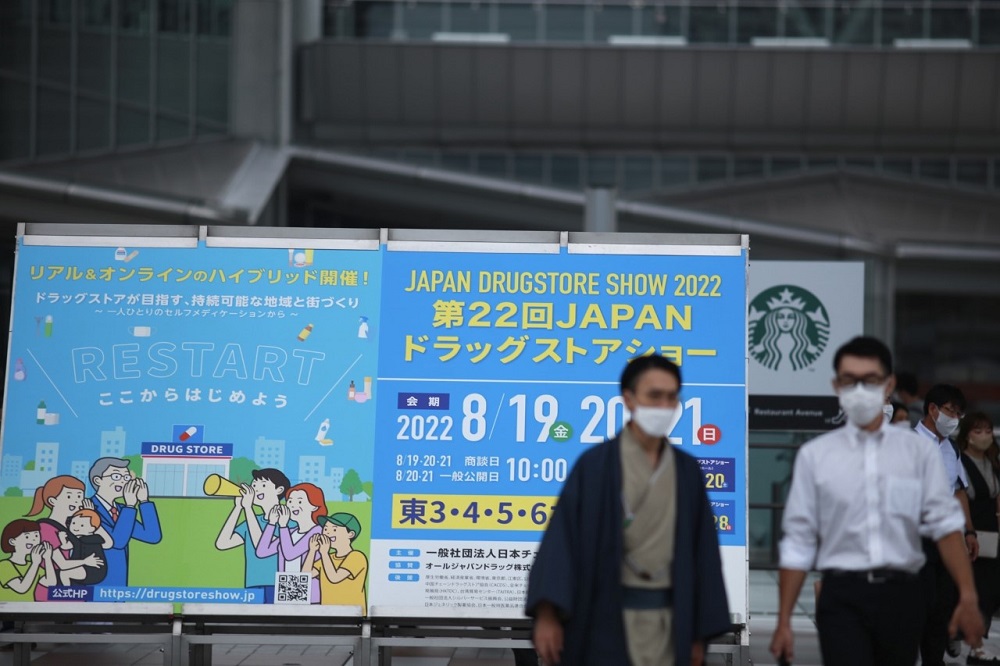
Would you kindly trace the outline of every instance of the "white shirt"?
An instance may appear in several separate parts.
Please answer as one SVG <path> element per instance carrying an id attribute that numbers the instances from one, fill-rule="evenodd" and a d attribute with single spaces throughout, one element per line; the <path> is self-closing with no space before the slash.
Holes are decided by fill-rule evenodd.
<path id="1" fill-rule="evenodd" d="M 802 447 L 797 458 L 783 521 L 784 536 L 780 545 L 780 567 L 806 571 L 813 569 L 862 570 L 888 568 L 916 573 L 926 561 L 920 543 L 921 527 L 934 541 L 964 528 L 964 514 L 941 473 L 940 455 L 922 439 L 906 429 L 882 426 L 876 433 L 869 433 L 849 424 L 816 438 Z"/>
<path id="2" fill-rule="evenodd" d="M 926 427 L 923 422 L 919 422 L 913 430 L 918 434 L 932 441 L 937 445 L 946 473 L 946 478 L 952 489 L 953 493 L 968 487 L 969 483 L 966 471 L 948 438 L 940 438 Z"/>
<path id="3" fill-rule="evenodd" d="M 99 495 L 95 494 L 94 496 L 103 506 L 108 513 L 111 514 L 112 504 Z M 116 504 L 115 508 L 120 511 L 120 509 L 125 505 L 120 505 Z"/>
<path id="4" fill-rule="evenodd" d="M 303 560 L 305 559 L 305 555 L 299 557 L 286 560 L 284 572 L 299 573 L 303 571 Z M 293 529 L 289 529 L 289 535 L 292 542 L 295 543 L 302 539 L 305 533 L 299 532 Z"/>

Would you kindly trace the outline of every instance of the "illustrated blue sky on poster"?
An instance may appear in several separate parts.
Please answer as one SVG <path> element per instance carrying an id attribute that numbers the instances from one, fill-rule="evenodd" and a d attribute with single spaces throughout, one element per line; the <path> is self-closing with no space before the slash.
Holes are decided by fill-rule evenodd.
<path id="1" fill-rule="evenodd" d="M 93 462 L 104 457 L 126 458 L 130 470 L 144 479 L 151 501 L 158 506 L 162 540 L 155 546 L 157 558 L 133 556 L 128 583 L 186 586 L 203 571 L 236 569 L 212 546 L 238 491 L 223 483 L 215 498 L 204 484 L 212 474 L 235 483 L 251 483 L 251 469 L 278 468 L 292 484 L 311 484 L 323 502 L 364 502 L 374 494 L 372 461 L 380 303 L 380 253 L 373 251 L 204 247 L 19 247 L 5 415 L 1 485 L 12 513 L 24 515 L 35 490 L 57 475 L 83 480 L 87 497 L 93 492 L 88 474 Z M 355 515 L 368 533 L 369 508 L 360 508 Z M 241 566 L 233 586 L 244 585 Z"/>
<path id="2" fill-rule="evenodd" d="M 371 461 L 363 443 L 369 441 L 371 405 L 365 406 L 377 362 L 374 321 L 379 312 L 378 253 L 310 251 L 310 266 L 295 266 L 294 253 L 281 249 L 196 248 L 188 250 L 145 248 L 128 262 L 115 259 L 116 249 L 24 246 L 20 249 L 17 304 L 11 353 L 16 368 L 8 388 L 4 455 L 32 461 L 42 440 L 55 445 L 46 470 L 60 474 L 78 472 L 82 463 L 100 456 L 114 438 L 124 439 L 129 454 L 139 453 L 139 442 L 175 442 L 174 426 L 185 424 L 193 429 L 187 440 L 233 444 L 236 455 L 282 464 L 291 478 L 318 473 L 328 478 L 331 466 L 311 458 L 337 458 L 337 465 L 370 473 Z M 179 479 L 163 480 L 165 495 L 200 495 L 201 488 L 185 488 Z M 33 479 L 5 477 L 1 486 L 35 488 Z M 46 474 L 37 459 L 34 476 Z M 340 279 L 333 284 L 322 284 L 334 274 Z M 347 399 L 353 383 L 354 399 Z"/>
<path id="3" fill-rule="evenodd" d="M 376 433 L 376 487 L 392 491 L 377 495 L 373 510 L 373 587 L 396 599 L 430 593 L 449 604 L 451 571 L 487 571 L 501 578 L 497 606 L 516 608 L 524 559 L 532 554 L 566 475 L 581 450 L 614 435 L 626 420 L 617 380 L 628 359 L 647 352 L 662 353 L 680 364 L 684 375 L 683 410 L 672 432 L 672 442 L 703 460 L 722 546 L 745 546 L 745 335 L 744 324 L 746 258 L 737 251 L 729 256 L 693 256 L 386 252 L 383 268 L 383 302 L 392 302 L 394 325 L 381 330 L 379 416 Z M 428 585 L 415 595 L 406 583 Z"/>

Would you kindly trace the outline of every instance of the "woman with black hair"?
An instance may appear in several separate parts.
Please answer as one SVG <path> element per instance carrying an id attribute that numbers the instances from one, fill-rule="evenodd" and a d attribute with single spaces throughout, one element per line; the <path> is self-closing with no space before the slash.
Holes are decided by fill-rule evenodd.
<path id="1" fill-rule="evenodd" d="M 969 500 L 971 519 L 974 527 L 980 535 L 980 552 L 973 564 L 974 575 L 980 606 L 988 633 L 993 614 L 1000 608 L 1000 561 L 997 550 L 997 539 L 1000 526 L 998 519 L 1000 512 L 1000 450 L 993 434 L 993 422 L 985 413 L 975 412 L 966 415 L 961 422 L 956 443 L 962 453 L 961 461 L 967 472 L 969 484 L 966 490 Z M 981 647 L 972 649 L 967 659 L 967 664 L 1000 664 L 1000 658 Z"/>

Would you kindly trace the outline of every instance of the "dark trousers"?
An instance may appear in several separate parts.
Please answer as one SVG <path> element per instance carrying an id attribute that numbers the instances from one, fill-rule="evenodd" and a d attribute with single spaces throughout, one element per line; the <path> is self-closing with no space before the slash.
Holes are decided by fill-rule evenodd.
<path id="1" fill-rule="evenodd" d="M 944 666 L 944 655 L 948 641 L 948 625 L 957 603 L 958 595 L 957 590 L 936 549 L 936 543 L 923 547 L 928 560 L 920 572 L 927 612 L 924 630 L 920 644 L 920 654 L 923 666 Z"/>
<path id="2" fill-rule="evenodd" d="M 837 576 L 824 576 L 818 601 L 816 619 L 824 666 L 911 666 L 915 663 L 925 618 L 922 587 L 918 578 L 873 583 L 861 578 Z"/>
<path id="3" fill-rule="evenodd" d="M 514 648 L 513 653 L 515 662 L 515 666 L 538 666 L 539 659 L 534 649 L 527 648 Z"/>
<path id="4" fill-rule="evenodd" d="M 979 557 L 972 563 L 975 583 L 979 600 L 980 609 L 983 615 L 986 631 L 990 630 L 993 616 L 1000 608 L 1000 559 Z"/>

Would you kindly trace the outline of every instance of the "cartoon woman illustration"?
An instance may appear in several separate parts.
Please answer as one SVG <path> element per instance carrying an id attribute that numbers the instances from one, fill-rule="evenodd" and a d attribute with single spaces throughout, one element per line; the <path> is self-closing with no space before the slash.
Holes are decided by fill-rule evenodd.
<path id="1" fill-rule="evenodd" d="M 752 344 L 751 352 L 761 364 L 770 369 L 777 370 L 783 358 L 787 358 L 794 370 L 799 370 L 807 366 L 820 354 L 820 350 L 810 341 L 810 337 L 816 338 L 815 328 L 809 318 L 801 311 L 793 307 L 776 307 L 765 315 L 762 322 L 763 335 L 755 335 Z"/>
<path id="2" fill-rule="evenodd" d="M 53 549 L 48 543 L 41 540 L 38 522 L 23 519 L 17 519 L 7 524 L 0 535 L 0 550 L 11 555 L 8 559 L 0 560 L 0 601 L 30 601 L 36 598 L 35 592 L 38 587 L 46 587 L 56 584 L 56 574 L 52 559 Z"/>
<path id="3" fill-rule="evenodd" d="M 301 483 L 290 488 L 286 494 L 286 505 L 276 505 L 268 514 L 268 523 L 264 530 L 256 551 L 258 557 L 266 557 L 278 553 L 278 571 L 299 573 L 311 571 L 311 563 L 305 563 L 305 557 L 309 551 L 309 541 L 312 536 L 321 532 L 317 519 L 328 514 L 324 495 L 321 489 L 311 483 Z M 314 577 L 311 582 L 311 603 L 319 603 L 320 599 L 319 581 Z M 295 529 L 288 526 L 291 520 L 296 523 Z"/>
<path id="4" fill-rule="evenodd" d="M 43 541 L 52 547 L 51 559 L 57 571 L 69 570 L 82 567 L 103 568 L 105 563 L 103 559 L 93 554 L 77 559 L 70 559 L 64 554 L 60 532 L 68 532 L 68 525 L 72 516 L 81 508 L 93 508 L 92 503 L 84 498 L 85 488 L 84 483 L 73 476 L 64 475 L 54 477 L 36 490 L 33 503 L 27 515 L 29 518 L 38 515 L 47 507 L 51 510 L 47 517 L 39 519 L 37 524 Z M 46 586 L 39 585 L 35 589 L 35 601 L 44 601 L 48 599 L 48 590 Z"/>

